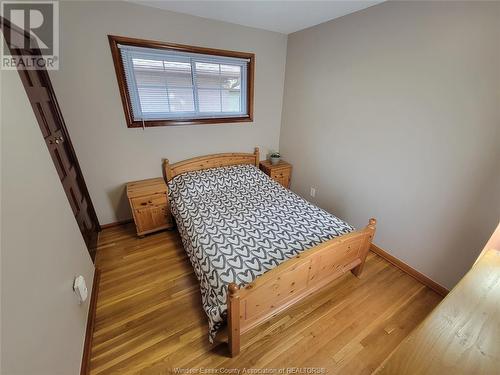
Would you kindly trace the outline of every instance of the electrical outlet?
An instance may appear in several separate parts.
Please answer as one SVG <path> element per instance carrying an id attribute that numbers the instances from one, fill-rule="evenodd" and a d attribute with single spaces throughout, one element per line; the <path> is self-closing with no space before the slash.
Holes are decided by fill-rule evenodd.
<path id="1" fill-rule="evenodd" d="M 315 187 L 311 187 L 310 190 L 310 196 L 314 198 L 316 194 L 316 189 Z"/>

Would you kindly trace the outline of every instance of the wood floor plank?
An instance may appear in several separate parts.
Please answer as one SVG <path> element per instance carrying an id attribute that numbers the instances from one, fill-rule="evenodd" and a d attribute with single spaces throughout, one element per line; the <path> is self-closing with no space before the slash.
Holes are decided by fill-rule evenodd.
<path id="1" fill-rule="evenodd" d="M 259 327 L 243 335 L 241 354 L 235 358 L 228 358 L 226 343 L 217 342 L 212 344 L 208 343 L 207 322 L 202 307 L 198 284 L 177 232 L 166 231 L 138 239 L 131 224 L 106 229 L 101 233 L 96 261 L 101 274 L 91 357 L 91 374 L 172 374 L 175 368 L 266 368 L 309 367 L 323 368 L 330 374 L 342 373 L 357 374 L 371 373 L 441 300 L 440 296 L 376 255 L 370 253 L 362 276 L 358 279 L 349 273 L 334 281 L 330 286 L 278 315 Z"/>

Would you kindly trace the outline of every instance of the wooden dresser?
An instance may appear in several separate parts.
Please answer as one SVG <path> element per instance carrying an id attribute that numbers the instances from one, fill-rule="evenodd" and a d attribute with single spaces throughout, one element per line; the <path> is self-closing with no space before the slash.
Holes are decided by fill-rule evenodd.
<path id="1" fill-rule="evenodd" d="M 127 195 L 133 215 L 134 220 L 136 227 L 137 235 L 141 236 L 164 229 L 173 228 L 174 224 L 168 205 L 168 200 L 167 187 L 162 177 L 138 181 L 127 183 Z"/>
<path id="2" fill-rule="evenodd" d="M 260 169 L 270 177 L 288 189 L 290 186 L 291 176 L 292 170 L 292 166 L 291 164 L 281 160 L 278 164 L 272 165 L 270 161 L 266 160 L 260 162 Z"/>

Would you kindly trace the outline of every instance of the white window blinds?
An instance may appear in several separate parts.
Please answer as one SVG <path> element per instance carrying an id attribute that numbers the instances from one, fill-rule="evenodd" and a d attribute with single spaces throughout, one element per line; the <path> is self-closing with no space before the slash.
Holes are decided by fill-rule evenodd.
<path id="1" fill-rule="evenodd" d="M 247 99 L 247 71 L 249 60 L 236 58 L 148 48 L 123 45 L 119 45 L 120 53 L 124 68 L 127 87 L 131 103 L 134 121 L 236 117 L 248 116 Z"/>

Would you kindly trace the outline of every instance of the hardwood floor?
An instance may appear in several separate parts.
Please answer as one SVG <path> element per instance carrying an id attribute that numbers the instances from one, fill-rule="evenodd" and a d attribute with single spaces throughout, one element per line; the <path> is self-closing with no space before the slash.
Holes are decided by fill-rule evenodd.
<path id="1" fill-rule="evenodd" d="M 370 374 L 442 299 L 437 294 L 373 253 L 369 254 L 364 271 L 360 279 L 349 273 L 333 282 L 330 287 L 314 295 L 243 336 L 241 354 L 235 358 L 227 357 L 227 346 L 221 343 L 209 344 L 207 336 L 207 323 L 201 304 L 198 284 L 176 231 L 157 233 L 141 239 L 136 237 L 133 224 L 106 229 L 101 233 L 96 262 L 101 272 L 91 359 L 91 374 L 159 374 L 182 373 L 174 369 L 194 368 L 191 373 L 202 374 L 199 368 L 208 369 L 229 369 L 268 369 L 269 374 L 292 374 L 294 369 L 279 373 L 280 368 L 313 367 L 324 373 Z"/>

